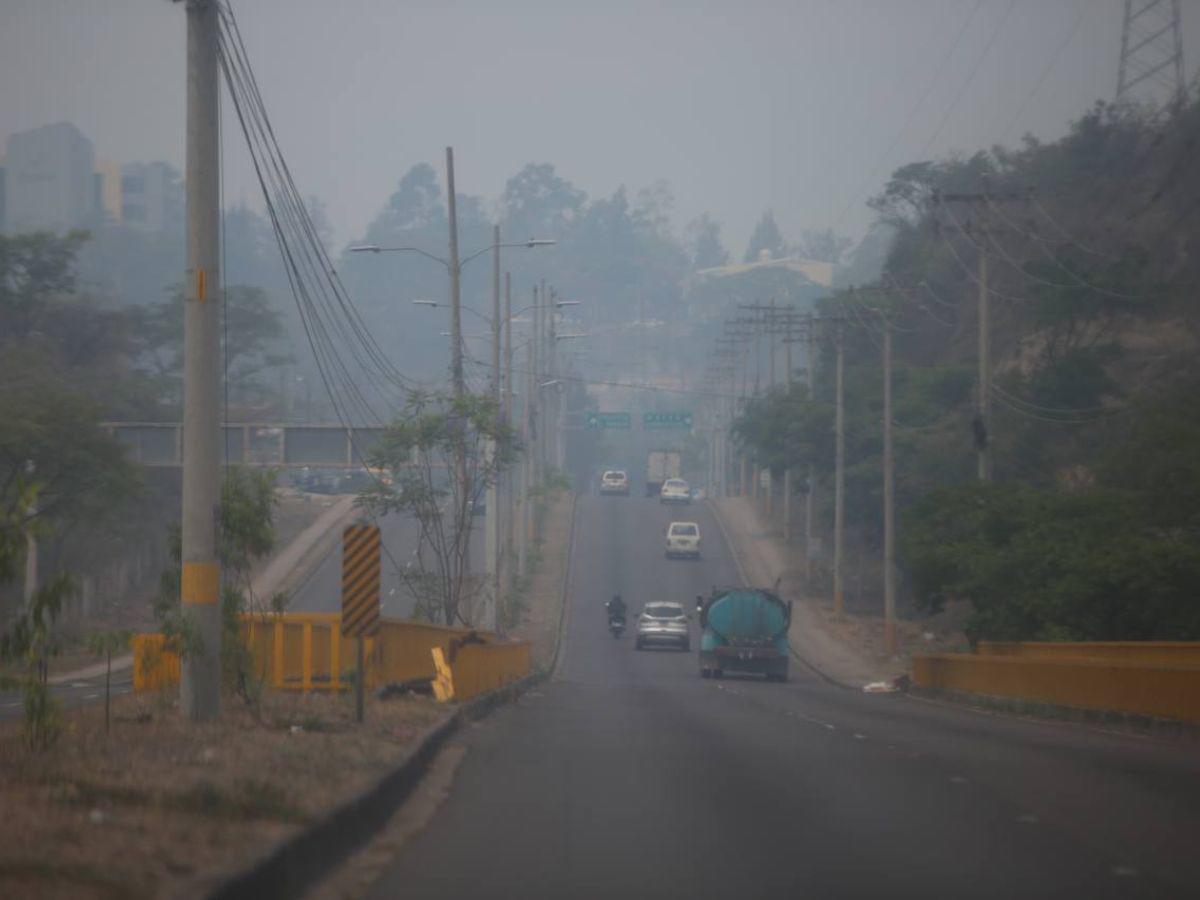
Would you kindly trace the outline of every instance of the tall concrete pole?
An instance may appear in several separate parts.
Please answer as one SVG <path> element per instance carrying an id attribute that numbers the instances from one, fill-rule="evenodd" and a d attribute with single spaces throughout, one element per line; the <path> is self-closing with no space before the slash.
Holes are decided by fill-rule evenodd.
<path id="1" fill-rule="evenodd" d="M 505 372 L 504 380 L 505 394 L 503 422 L 511 430 L 513 423 L 514 394 L 512 378 L 512 338 L 511 279 L 510 274 L 505 272 L 505 305 L 504 322 L 505 336 L 504 340 Z M 506 510 L 503 547 L 506 560 L 511 559 L 515 529 L 514 503 L 515 499 L 515 468 L 507 468 L 505 475 L 504 505 Z M 511 584 L 511 567 L 506 564 L 505 569 L 508 573 L 507 582 Z"/>
<path id="2" fill-rule="evenodd" d="M 186 243 L 186 277 L 184 331 L 184 383 L 181 547 L 182 551 L 181 592 L 182 611 L 199 642 L 182 659 L 181 700 L 184 713 L 192 722 L 214 719 L 219 711 L 221 620 L 219 600 L 220 571 L 216 542 L 219 519 L 220 423 L 219 419 L 221 282 L 219 269 L 218 10 L 214 0 L 191 0 L 187 4 Z"/>
<path id="3" fill-rule="evenodd" d="M 449 259 L 452 360 L 451 367 L 454 399 L 458 401 L 463 398 L 465 391 L 463 365 L 463 342 L 461 322 L 460 262 L 459 256 L 453 152 L 452 147 L 446 147 L 447 200 L 449 227 Z M 465 434 L 459 429 L 455 443 L 455 477 L 457 485 L 457 507 L 454 518 L 456 525 L 464 523 L 467 534 L 457 538 L 463 541 L 461 569 L 456 573 L 453 594 L 456 608 L 460 608 L 464 597 L 464 587 L 470 580 L 470 512 L 468 508 L 470 489 L 466 457 Z"/>
<path id="4" fill-rule="evenodd" d="M 501 515 L 497 477 L 491 477 L 486 488 L 485 516 L 486 568 L 489 578 L 491 601 L 490 627 L 495 631 L 500 631 L 500 561 Z M 501 330 L 503 324 L 500 318 L 500 229 L 498 224 L 493 226 L 492 259 L 493 263 L 492 344 L 492 367 L 490 384 L 492 397 L 494 422 L 497 426 L 502 422 L 500 384 L 501 375 L 500 360 Z M 498 451 L 495 441 L 490 441 L 487 451 L 490 462 Z"/>
<path id="5" fill-rule="evenodd" d="M 810 584 L 812 563 L 814 556 L 814 533 L 816 498 L 816 475 L 814 466 L 809 464 L 806 477 L 807 489 L 805 500 L 805 545 L 804 574 L 806 587 Z M 815 334 L 815 323 L 810 316 L 808 323 L 806 353 L 806 360 L 808 397 L 810 404 L 815 398 L 816 339 Z"/>
<path id="6" fill-rule="evenodd" d="M 447 197 L 449 225 L 449 259 L 452 357 L 452 377 L 454 397 L 459 400 L 464 395 L 463 353 L 463 343 L 461 321 L 460 269 L 459 256 L 453 152 L 452 148 L 446 147 Z"/>
<path id="7" fill-rule="evenodd" d="M 835 512 L 834 535 L 833 587 L 833 607 L 835 614 L 841 615 L 844 609 L 843 586 L 844 495 L 844 353 L 843 327 L 840 320 L 837 325 L 836 342 L 836 386 L 835 441 L 836 445 L 835 458 Z"/>
<path id="8" fill-rule="evenodd" d="M 530 432 L 527 436 L 526 452 L 531 460 L 531 484 L 536 484 L 541 478 L 541 447 L 544 424 L 541 420 L 541 409 L 542 403 L 540 385 L 542 379 L 543 359 L 542 336 L 542 322 L 544 289 L 535 284 L 533 288 L 533 324 L 530 343 L 532 349 L 531 388 L 527 404 L 530 410 L 531 424 Z"/>
<path id="9" fill-rule="evenodd" d="M 990 421 L 990 354 L 988 276 L 987 254 L 981 250 L 979 257 L 978 343 L 979 371 L 978 379 L 979 383 L 977 418 L 977 476 L 980 481 L 990 481 L 991 474 L 990 444 L 991 440 Z"/>
<path id="10" fill-rule="evenodd" d="M 890 656 L 896 653 L 895 592 L 895 569 L 894 472 L 892 410 L 892 325 L 889 317 L 885 316 L 883 345 L 884 403 L 883 453 L 884 529 L 884 595 L 885 649 Z"/>
<path id="11" fill-rule="evenodd" d="M 548 445 L 548 457 L 555 468 L 561 468 L 560 447 L 561 403 L 560 384 L 555 384 L 549 389 L 548 400 L 548 418 L 546 430 Z M 548 320 L 548 380 L 556 380 L 558 375 L 557 354 L 556 310 L 557 294 L 553 287 L 549 289 L 547 312 Z M 553 419 L 553 428 L 549 421 L 551 415 Z"/>

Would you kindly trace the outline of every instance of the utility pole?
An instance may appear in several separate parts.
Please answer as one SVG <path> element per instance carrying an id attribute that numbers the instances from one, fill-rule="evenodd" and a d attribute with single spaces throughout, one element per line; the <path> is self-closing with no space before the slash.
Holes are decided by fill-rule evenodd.
<path id="1" fill-rule="evenodd" d="M 548 396 L 548 413 L 545 431 L 547 440 L 548 456 L 555 468 L 560 468 L 559 451 L 560 402 L 559 384 L 552 384 Z M 555 381 L 557 377 L 557 356 L 556 309 L 557 295 L 555 289 L 550 287 L 546 312 L 548 319 L 548 381 Z M 553 424 L 549 421 L 552 416 Z"/>
<path id="2" fill-rule="evenodd" d="M 460 264 L 459 255 L 453 153 L 452 147 L 446 147 L 449 235 L 449 252 L 448 267 L 450 279 L 452 364 L 453 395 L 456 402 L 461 402 L 465 392 L 463 365 L 463 343 L 461 321 Z M 459 424 L 455 442 L 455 475 L 458 492 L 458 500 L 455 518 L 457 525 L 464 525 L 468 535 L 465 540 L 461 533 L 455 539 L 463 542 L 461 554 L 462 563 L 456 578 L 453 595 L 457 604 L 461 604 L 464 596 L 464 585 L 470 583 L 469 496 L 471 492 L 467 468 L 465 437 Z"/>
<path id="3" fill-rule="evenodd" d="M 806 587 L 811 584 L 811 568 L 814 555 L 813 541 L 815 518 L 816 492 L 816 476 L 814 466 L 810 463 L 806 474 L 807 488 L 805 500 L 805 549 L 804 570 Z M 810 317 L 807 335 L 807 349 L 806 358 L 808 398 L 810 403 L 815 402 L 815 384 L 816 354 L 815 324 Z"/>
<path id="4" fill-rule="evenodd" d="M 894 510 L 895 505 L 892 406 L 892 326 L 890 317 L 883 314 L 883 375 L 884 379 L 883 440 L 884 542 L 884 602 L 885 648 L 889 656 L 896 653 L 895 595 L 895 533 Z"/>
<path id="5" fill-rule="evenodd" d="M 987 253 L 980 247 L 979 258 L 978 342 L 979 374 L 978 407 L 975 428 L 975 439 L 977 451 L 977 474 L 980 481 L 986 482 L 991 480 L 990 434 L 990 353 L 988 276 Z"/>
<path id="6" fill-rule="evenodd" d="M 451 317 L 452 368 L 453 393 L 456 400 L 460 400 L 464 393 L 463 357 L 461 314 L 460 279 L 461 274 L 459 258 L 453 152 L 452 147 L 446 147 L 449 235 L 449 262 Z"/>
<path id="7" fill-rule="evenodd" d="M 836 359 L 835 468 L 835 513 L 834 536 L 833 591 L 833 603 L 834 613 L 840 616 L 844 610 L 843 585 L 844 486 L 844 344 L 842 323 L 838 321 L 837 325 L 836 338 Z"/>
<path id="8" fill-rule="evenodd" d="M 216 544 L 219 515 L 220 424 L 219 420 L 221 285 L 219 266 L 218 9 L 214 0 L 191 0 L 187 3 L 186 252 L 186 283 L 184 329 L 184 387 L 181 548 L 181 610 L 199 638 L 199 646 L 182 656 L 181 701 L 185 715 L 193 722 L 214 719 L 219 711 L 221 621 L 220 610 L 220 568 Z"/>
<path id="9" fill-rule="evenodd" d="M 511 434 L 513 422 L 514 398 L 512 365 L 513 359 L 512 340 L 511 281 L 510 273 L 505 272 L 505 337 L 504 341 L 505 369 L 504 381 L 505 395 L 503 422 Z M 506 519 L 504 533 L 504 548 L 505 558 L 510 561 L 516 527 L 514 506 L 516 467 L 509 467 L 505 473 L 504 503 L 506 510 Z M 506 582 L 511 586 L 511 565 L 505 567 L 509 574 Z"/>
<path id="10" fill-rule="evenodd" d="M 534 352 L 535 342 L 532 338 L 526 343 L 526 355 L 527 359 L 522 422 L 522 442 L 524 449 L 522 463 L 521 492 L 520 504 L 521 510 L 521 523 L 518 533 L 518 571 L 523 576 L 527 574 L 527 557 L 529 544 L 532 539 L 533 518 L 530 508 L 530 488 L 533 481 L 534 458 L 531 443 L 536 378 Z M 534 292 L 536 299 L 536 286 Z"/>
<path id="11" fill-rule="evenodd" d="M 488 574 L 491 599 L 490 612 L 490 628 L 498 633 L 500 626 L 500 518 L 498 478 L 493 472 L 486 487 L 485 514 L 485 568 Z M 501 323 L 500 316 L 500 228 L 497 223 L 493 228 L 492 253 L 493 270 L 492 336 L 491 396 L 493 407 L 493 417 L 496 427 L 502 422 L 500 384 L 501 373 L 500 364 Z M 495 440 L 489 440 L 486 452 L 490 469 L 499 449 Z"/>

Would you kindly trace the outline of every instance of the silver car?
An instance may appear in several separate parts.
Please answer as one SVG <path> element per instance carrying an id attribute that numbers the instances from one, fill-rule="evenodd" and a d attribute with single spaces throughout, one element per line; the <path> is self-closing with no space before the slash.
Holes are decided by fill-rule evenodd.
<path id="1" fill-rule="evenodd" d="M 639 650 L 650 644 L 668 644 L 676 646 L 686 652 L 690 651 L 690 637 L 687 613 L 681 604 L 668 601 L 647 603 L 638 619 L 635 647 Z"/>

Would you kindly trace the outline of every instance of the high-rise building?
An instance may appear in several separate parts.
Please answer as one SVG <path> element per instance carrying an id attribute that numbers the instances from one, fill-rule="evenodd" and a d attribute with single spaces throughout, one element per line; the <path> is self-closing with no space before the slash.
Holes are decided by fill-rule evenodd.
<path id="1" fill-rule="evenodd" d="M 7 142 L 5 192 L 5 230 L 11 232 L 41 230 L 64 231 L 83 225 L 95 209 L 94 151 L 92 143 L 72 124 L 64 122 L 45 126 L 10 136 Z"/>
<path id="2" fill-rule="evenodd" d="M 125 164 L 121 169 L 121 220 L 124 225 L 149 231 L 165 231 L 172 225 L 182 222 L 184 203 L 183 188 L 179 173 L 173 167 L 163 162 Z"/>

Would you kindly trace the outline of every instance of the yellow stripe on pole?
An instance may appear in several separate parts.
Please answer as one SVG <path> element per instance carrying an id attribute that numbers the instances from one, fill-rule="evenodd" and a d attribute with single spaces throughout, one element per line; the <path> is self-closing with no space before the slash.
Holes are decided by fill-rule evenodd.
<path id="1" fill-rule="evenodd" d="M 219 597 L 219 565 L 215 562 L 184 562 L 182 566 L 181 581 L 181 599 L 184 604 L 193 604 L 197 605 L 218 603 Z"/>
<path id="2" fill-rule="evenodd" d="M 202 302 L 206 300 L 206 274 L 205 269 L 199 268 L 197 271 L 197 299 Z"/>

